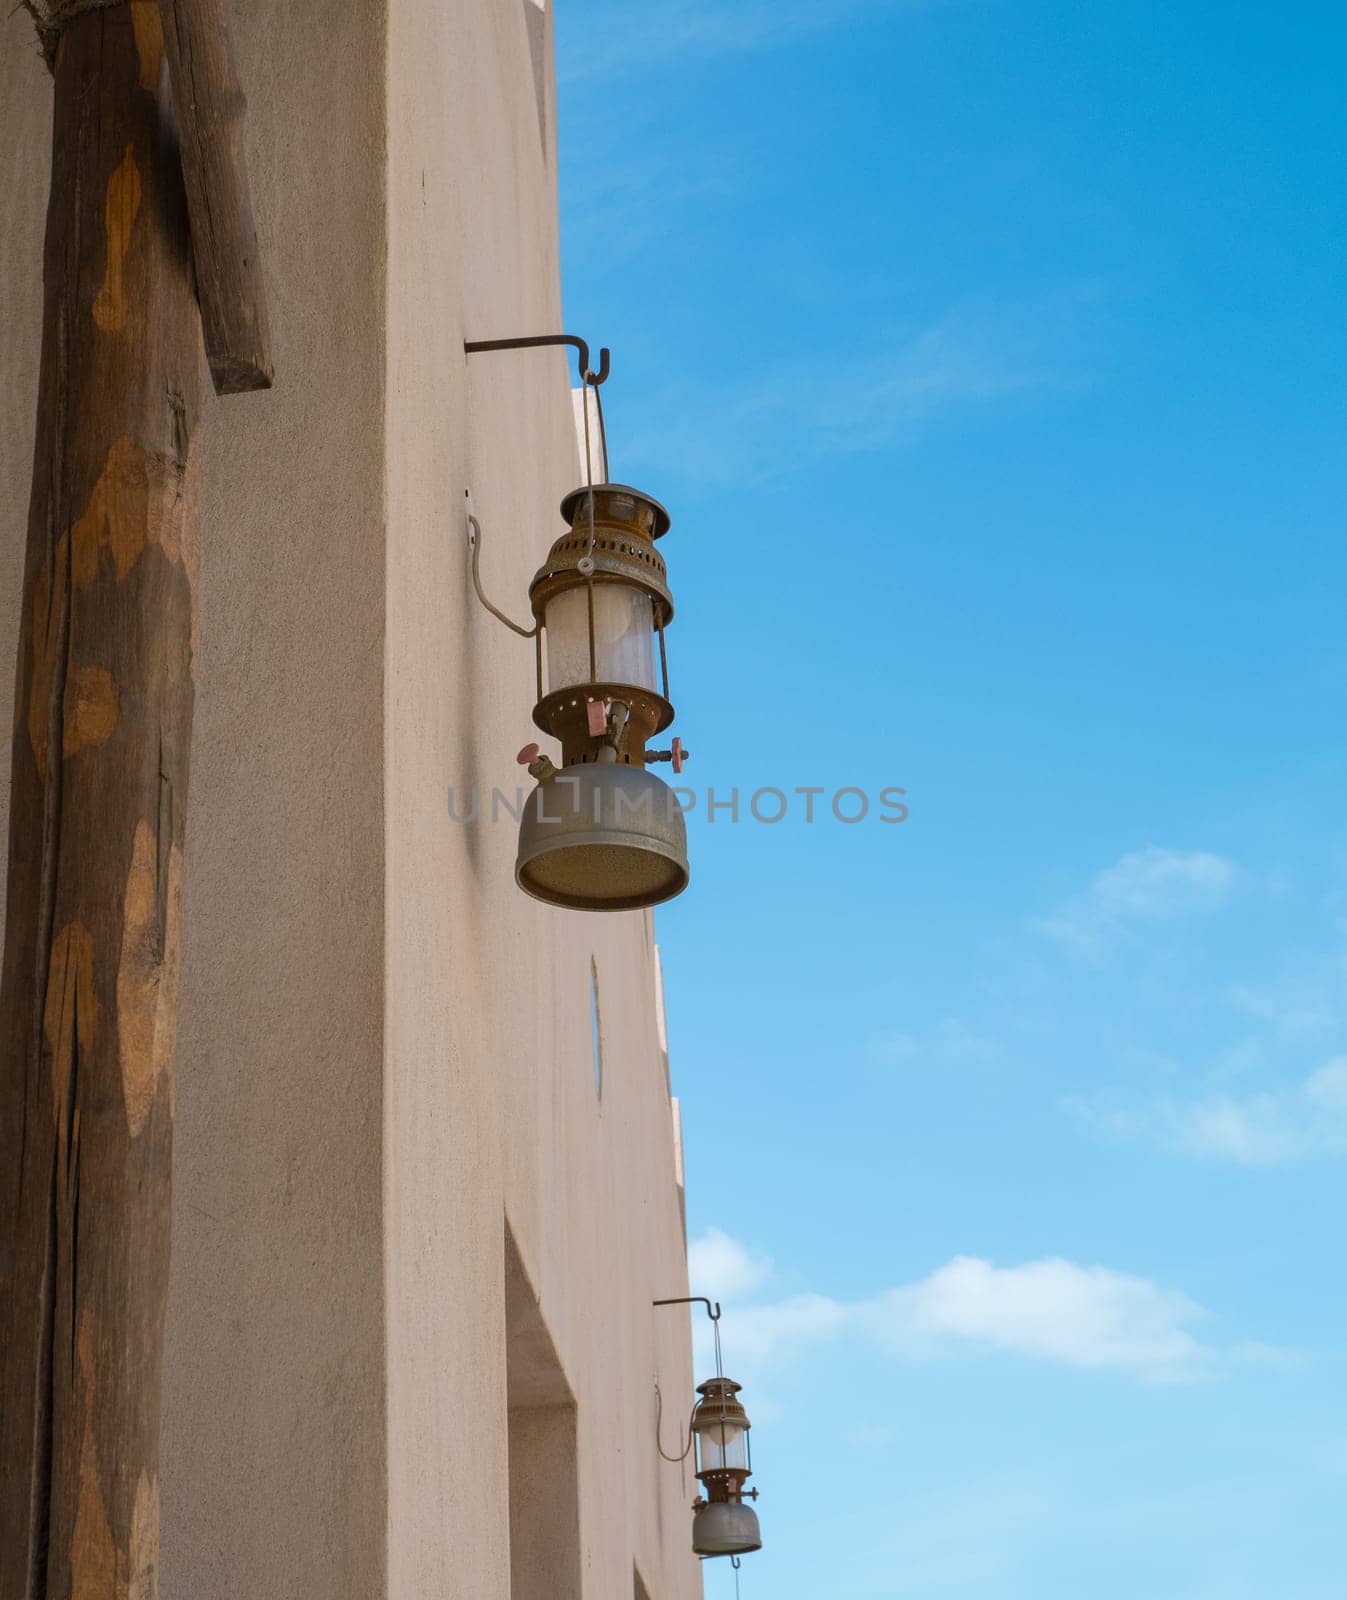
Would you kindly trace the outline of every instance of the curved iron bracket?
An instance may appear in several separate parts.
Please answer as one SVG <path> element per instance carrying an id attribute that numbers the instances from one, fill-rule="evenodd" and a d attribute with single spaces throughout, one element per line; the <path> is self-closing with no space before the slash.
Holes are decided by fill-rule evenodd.
<path id="1" fill-rule="evenodd" d="M 533 336 L 509 339 L 465 342 L 465 353 L 470 354 L 566 345 L 577 350 L 581 384 L 598 388 L 607 380 L 610 370 L 610 350 L 605 347 L 600 347 L 598 372 L 592 371 L 590 364 L 590 352 L 588 342 L 578 336 L 564 334 Z"/>
<path id="2" fill-rule="evenodd" d="M 679 1298 L 657 1300 L 651 1303 L 655 1307 L 678 1305 L 703 1304 L 706 1308 L 709 1319 L 714 1323 L 721 1319 L 721 1307 L 718 1301 L 713 1304 L 707 1297 L 683 1297 Z"/>

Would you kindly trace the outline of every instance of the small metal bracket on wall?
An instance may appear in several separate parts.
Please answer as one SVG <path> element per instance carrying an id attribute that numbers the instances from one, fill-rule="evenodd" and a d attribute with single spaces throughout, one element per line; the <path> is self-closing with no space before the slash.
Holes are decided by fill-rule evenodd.
<path id="1" fill-rule="evenodd" d="M 465 342 L 464 349 L 467 354 L 568 345 L 577 351 L 582 385 L 597 388 L 608 379 L 610 368 L 610 350 L 601 346 L 599 353 L 599 366 L 596 373 L 590 366 L 590 352 L 588 342 L 578 336 L 563 334 L 522 337 L 509 339 Z"/>
<path id="2" fill-rule="evenodd" d="M 717 1378 L 724 1378 L 720 1329 L 718 1325 L 721 1317 L 721 1305 L 706 1298 L 693 1296 L 652 1301 L 653 1307 L 680 1305 L 703 1304 L 706 1308 L 708 1317 L 713 1323 L 714 1342 Z"/>
<path id="3" fill-rule="evenodd" d="M 716 1325 L 721 1317 L 721 1307 L 719 1301 L 713 1303 L 709 1298 L 692 1296 L 656 1300 L 651 1303 L 654 1308 L 698 1304 L 705 1305 L 708 1317 Z M 658 1383 L 656 1383 L 657 1411 L 656 1430 L 659 1453 L 666 1461 L 677 1462 L 684 1460 L 691 1448 L 693 1436 L 690 1425 L 686 1443 L 678 1456 L 671 1456 L 664 1451 L 659 1438 L 662 1418 L 662 1396 Z M 719 1327 L 714 1326 L 717 1374 L 722 1376 L 722 1362 Z M 696 1405 L 695 1400 L 693 1410 L 695 1414 Z"/>
<path id="4" fill-rule="evenodd" d="M 706 1307 L 708 1316 L 713 1323 L 719 1321 L 721 1316 L 721 1307 L 718 1301 L 713 1304 L 707 1297 L 681 1297 L 683 1298 L 662 1299 L 651 1302 L 654 1307 L 677 1305 L 702 1304 Z"/>
<path id="5" fill-rule="evenodd" d="M 587 486 L 591 492 L 589 506 L 591 547 L 588 554 L 592 556 L 594 509 L 588 392 L 593 389 L 602 455 L 602 475 L 606 480 L 609 473 L 606 435 L 600 386 L 606 382 L 610 372 L 610 349 L 600 346 L 598 372 L 591 369 L 589 343 L 579 336 L 563 333 L 551 335 L 528 336 L 506 339 L 464 342 L 465 354 L 471 354 L 563 346 L 573 347 L 577 351 L 581 385 L 585 398 L 583 410 L 584 434 L 584 452 Z"/>

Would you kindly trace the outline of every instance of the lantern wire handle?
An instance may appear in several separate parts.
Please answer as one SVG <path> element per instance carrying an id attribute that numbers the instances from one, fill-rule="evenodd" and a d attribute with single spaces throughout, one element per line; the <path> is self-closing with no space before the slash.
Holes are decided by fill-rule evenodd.
<path id="1" fill-rule="evenodd" d="M 482 539 L 482 531 L 480 523 L 471 509 L 471 491 L 464 491 L 468 503 L 467 520 L 469 527 L 469 541 L 471 552 L 471 576 L 478 599 L 489 612 L 514 632 L 524 638 L 534 638 L 539 634 L 540 626 L 536 621 L 532 629 L 526 629 L 512 620 L 488 599 L 483 589 L 479 572 L 479 556 Z"/>

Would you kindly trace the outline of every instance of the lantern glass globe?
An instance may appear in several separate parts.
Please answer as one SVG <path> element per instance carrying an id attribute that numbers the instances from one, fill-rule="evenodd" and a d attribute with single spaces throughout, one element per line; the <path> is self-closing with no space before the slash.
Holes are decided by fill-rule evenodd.
<path id="1" fill-rule="evenodd" d="M 651 595 L 624 582 L 600 581 L 568 588 L 548 599 L 545 616 L 549 692 L 595 682 L 632 685 L 657 691 L 654 642 L 654 613 Z M 589 597 L 592 588 L 594 608 L 594 676 L 590 670 Z"/>
<path id="2" fill-rule="evenodd" d="M 730 1469 L 747 1470 L 747 1429 L 738 1422 L 709 1421 L 699 1433 L 701 1470 L 706 1472 Z"/>

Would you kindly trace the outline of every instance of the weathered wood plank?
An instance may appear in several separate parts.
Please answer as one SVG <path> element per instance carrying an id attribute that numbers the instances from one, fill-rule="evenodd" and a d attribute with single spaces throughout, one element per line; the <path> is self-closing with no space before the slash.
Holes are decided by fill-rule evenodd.
<path id="1" fill-rule="evenodd" d="M 160 95 L 163 38 L 155 0 L 75 16 L 56 49 L 53 158 L 45 253 L 44 332 L 16 692 L 6 920 L 0 1019 L 0 1600 L 152 1600 L 157 1584 L 161 1362 L 169 1262 L 175 1040 L 198 559 L 193 433 L 201 380 L 201 345 L 171 108 Z"/>
<path id="2" fill-rule="evenodd" d="M 216 391 L 223 395 L 270 387 L 273 377 L 264 290 L 242 135 L 245 100 L 234 68 L 225 23 L 223 0 L 159 0 L 176 115 L 182 141 L 181 155 L 207 355 Z"/>

